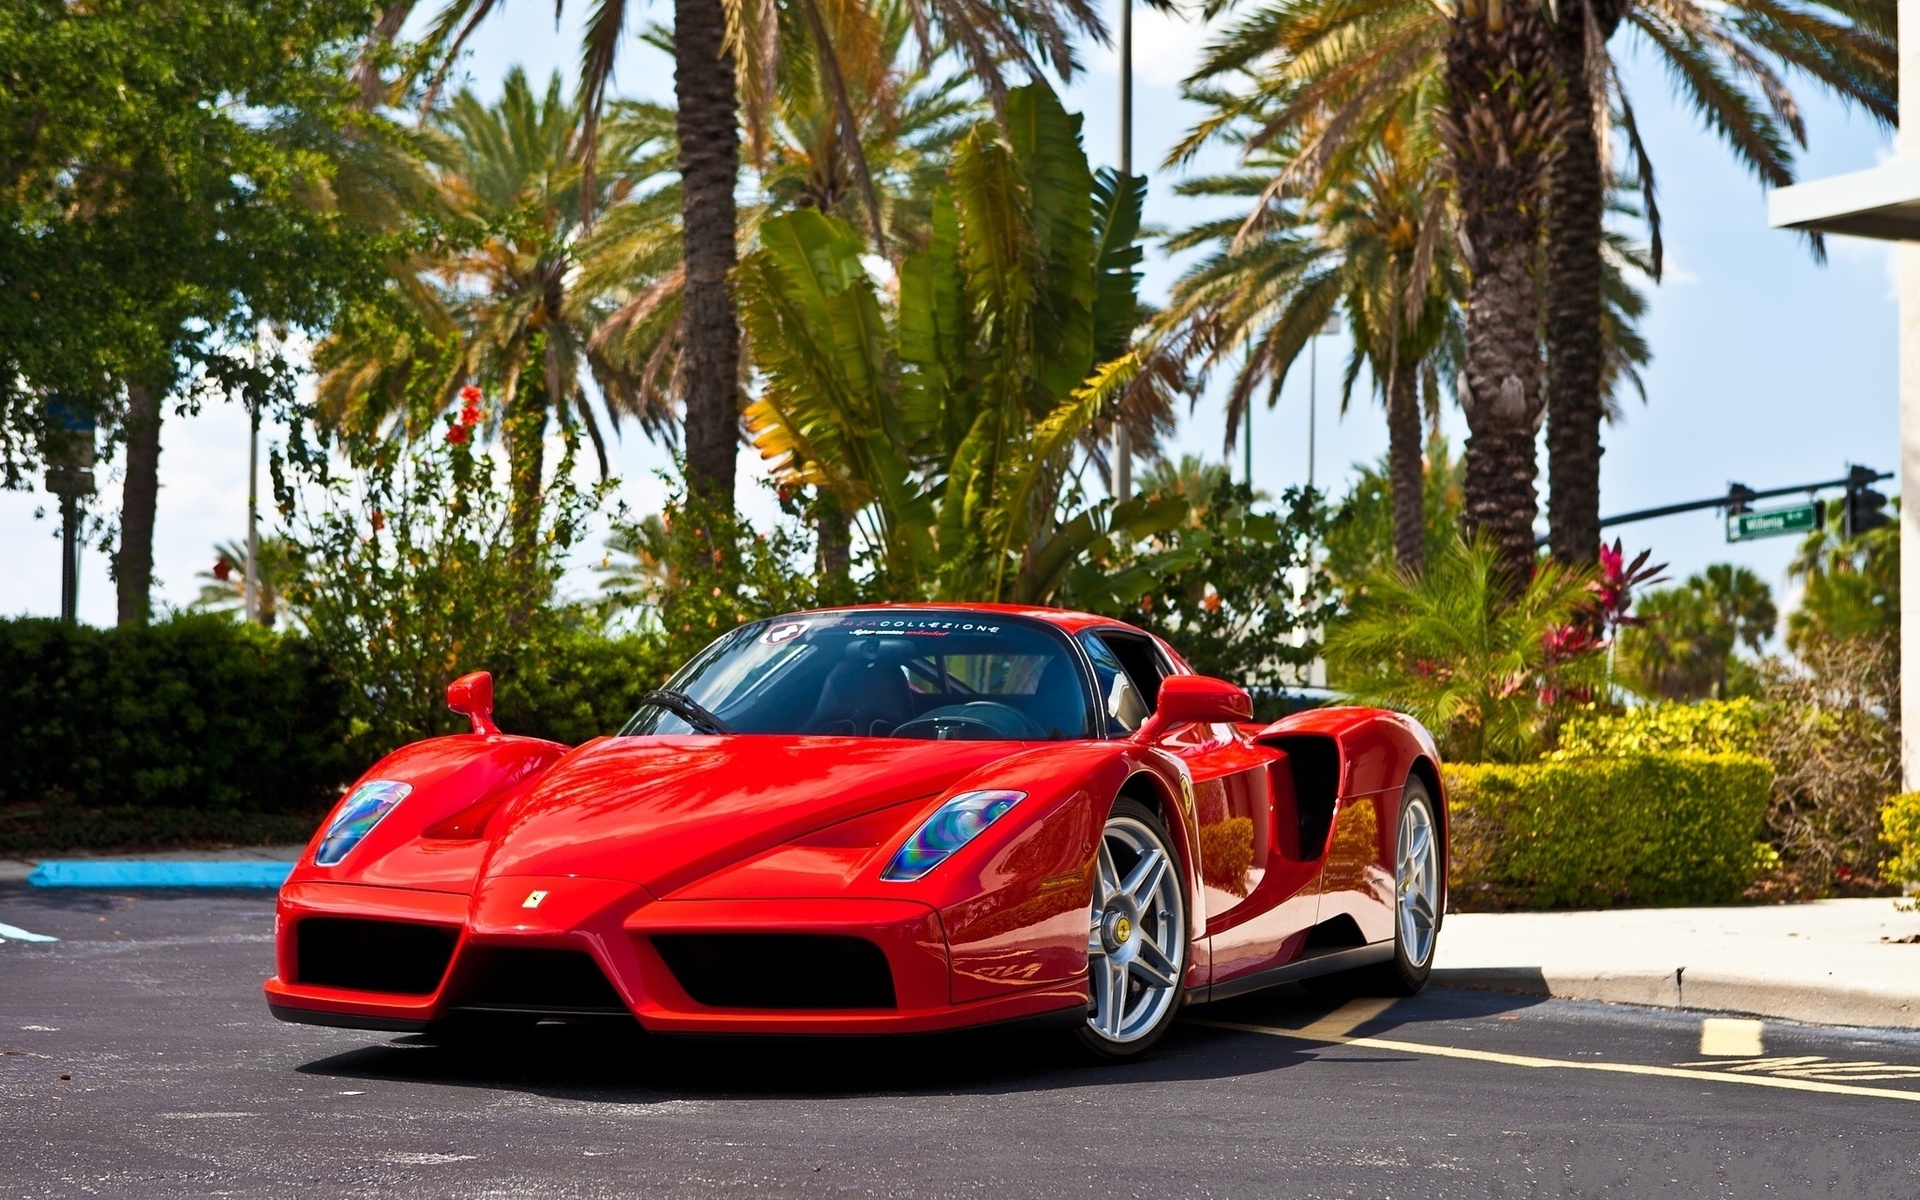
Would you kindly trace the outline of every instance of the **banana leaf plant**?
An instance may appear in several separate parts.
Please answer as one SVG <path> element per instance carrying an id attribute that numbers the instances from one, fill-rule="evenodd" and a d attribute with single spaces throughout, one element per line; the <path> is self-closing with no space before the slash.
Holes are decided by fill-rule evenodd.
<path id="1" fill-rule="evenodd" d="M 854 519 L 882 585 L 892 596 L 1044 603 L 1063 587 L 1076 565 L 1170 529 L 1187 515 L 1182 498 L 1083 503 L 1072 474 L 1078 440 L 1114 411 L 1143 364 L 1130 336 L 1138 306 L 1135 241 L 1143 193 L 1140 179 L 1090 171 L 1080 140 L 1080 117 L 1066 112 L 1050 89 L 1036 83 L 1010 93 L 1005 126 L 981 121 L 954 148 L 947 182 L 934 196 L 929 249 L 903 259 L 896 278 L 885 280 L 853 226 L 817 211 L 797 210 L 762 223 L 758 247 L 738 269 L 744 320 L 764 387 L 746 414 L 754 441 L 782 485 L 816 487 Z M 1116 604 L 1137 598 L 1181 551 L 1134 564 L 1108 582 Z"/>

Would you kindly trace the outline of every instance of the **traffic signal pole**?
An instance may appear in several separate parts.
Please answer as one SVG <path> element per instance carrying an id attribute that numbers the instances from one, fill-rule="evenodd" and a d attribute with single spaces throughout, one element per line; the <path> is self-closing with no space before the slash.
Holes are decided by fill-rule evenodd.
<path id="1" fill-rule="evenodd" d="M 1879 513 L 1886 499 L 1870 489 L 1870 484 L 1893 478 L 1892 472 L 1878 472 L 1866 467 L 1853 466 L 1846 477 L 1814 483 L 1781 487 L 1757 491 L 1738 483 L 1730 484 L 1726 495 L 1630 512 L 1602 518 L 1599 524 L 1604 528 L 1693 511 L 1717 508 L 1739 513 L 1755 500 L 1810 493 L 1838 487 L 1847 489 L 1846 510 L 1849 515 L 1848 536 L 1875 525 L 1887 523 L 1888 518 Z M 1877 515 L 1878 521 L 1867 521 L 1854 528 L 1855 512 Z M 1536 538 L 1536 546 L 1544 546 L 1548 539 L 1542 536 Z M 1903 502 L 1903 516 L 1907 507 Z"/>

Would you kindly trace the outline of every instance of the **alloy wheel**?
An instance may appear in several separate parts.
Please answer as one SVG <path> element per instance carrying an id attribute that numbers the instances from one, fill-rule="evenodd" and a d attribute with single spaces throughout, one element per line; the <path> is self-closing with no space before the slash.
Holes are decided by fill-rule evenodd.
<path id="1" fill-rule="evenodd" d="M 1397 921 L 1401 947 L 1409 965 L 1417 969 L 1425 966 L 1433 951 L 1437 933 L 1440 886 L 1436 838 L 1432 814 L 1425 802 L 1410 802 L 1404 806 L 1400 822 L 1396 868 Z"/>
<path id="2" fill-rule="evenodd" d="M 1106 823 L 1099 853 L 1090 918 L 1088 949 L 1091 986 L 1088 1026 L 1101 1041 L 1116 1045 L 1135 1042 L 1156 1031 L 1179 998 L 1185 968 L 1187 929 L 1183 896 L 1176 865 L 1162 835 L 1139 819 L 1118 813 Z"/>

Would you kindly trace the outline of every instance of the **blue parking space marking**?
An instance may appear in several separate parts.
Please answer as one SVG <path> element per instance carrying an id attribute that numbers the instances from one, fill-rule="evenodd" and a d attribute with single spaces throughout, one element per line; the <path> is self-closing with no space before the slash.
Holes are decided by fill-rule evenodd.
<path id="1" fill-rule="evenodd" d="M 184 887 L 276 889 L 282 885 L 295 863 L 264 861 L 140 861 L 118 860 L 51 860 L 40 863 L 26 880 L 32 886 L 93 888 L 112 887 Z"/>

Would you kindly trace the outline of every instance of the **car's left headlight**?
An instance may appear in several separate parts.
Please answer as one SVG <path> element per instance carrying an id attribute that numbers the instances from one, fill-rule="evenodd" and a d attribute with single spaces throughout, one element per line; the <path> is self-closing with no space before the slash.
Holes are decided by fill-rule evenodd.
<path id="1" fill-rule="evenodd" d="M 315 856 L 315 865 L 330 866 L 339 863 L 381 819 L 411 793 L 411 784 L 395 781 L 370 781 L 357 788 L 342 804 L 329 825 Z"/>
<path id="2" fill-rule="evenodd" d="M 972 840 L 1026 796 L 1025 792 L 1010 790 L 982 790 L 961 793 L 944 802 L 901 846 L 882 873 L 883 880 L 902 882 L 918 880 L 946 858 Z"/>

